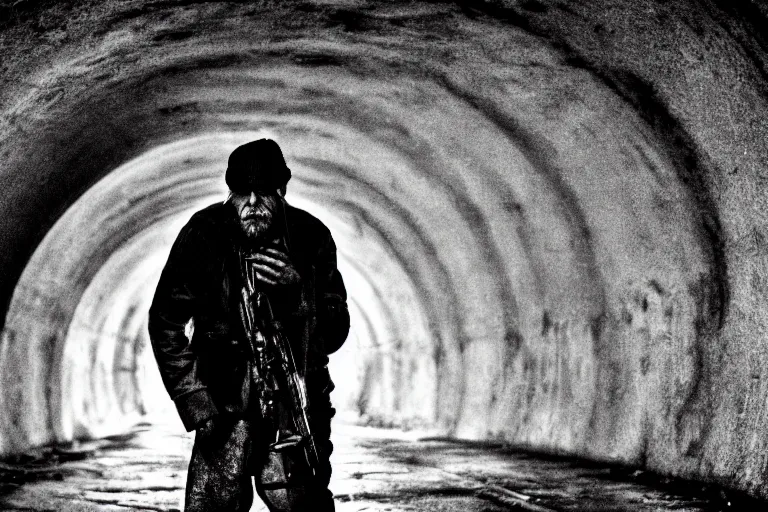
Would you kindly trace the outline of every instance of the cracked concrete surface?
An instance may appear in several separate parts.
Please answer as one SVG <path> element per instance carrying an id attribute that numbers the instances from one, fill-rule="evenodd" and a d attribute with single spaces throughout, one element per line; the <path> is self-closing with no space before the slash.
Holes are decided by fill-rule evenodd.
<path id="1" fill-rule="evenodd" d="M 569 510 L 652 511 L 656 510 L 707 511 L 727 509 L 740 498 L 707 486 L 662 480 L 644 472 L 563 458 L 538 456 L 509 450 L 498 445 L 424 437 L 424 432 L 411 432 L 338 424 L 335 428 L 334 474 L 332 484 L 339 512 L 378 511 L 437 511 L 476 512 Z M 186 469 L 193 437 L 183 433 L 175 422 L 160 421 L 155 423 L 140 423 L 128 434 L 64 447 L 41 449 L 18 457 L 15 463 L 4 463 L 0 468 L 0 508 L 11 511 L 60 512 L 117 511 L 180 511 L 182 507 Z M 257 498 L 251 512 L 267 511 Z"/>

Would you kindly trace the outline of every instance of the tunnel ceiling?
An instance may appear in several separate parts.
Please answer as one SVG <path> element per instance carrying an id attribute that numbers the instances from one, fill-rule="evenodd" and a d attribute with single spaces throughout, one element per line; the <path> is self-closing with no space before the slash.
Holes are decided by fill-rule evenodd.
<path id="1" fill-rule="evenodd" d="M 0 177 L 0 298 L 4 323 L 0 360 L 4 417 L 0 422 L 0 454 L 56 440 L 98 435 L 144 407 L 135 374 L 138 347 L 146 345 L 143 316 L 159 268 L 180 225 L 200 206 L 226 197 L 222 178 L 226 157 L 237 144 L 263 135 L 278 139 L 294 172 L 288 199 L 321 217 L 333 230 L 351 297 L 361 355 L 347 370 L 359 384 L 356 405 L 371 418 L 402 425 L 425 425 L 459 437 L 497 438 L 533 448 L 624 462 L 671 474 L 711 480 L 761 494 L 768 437 L 764 412 L 768 275 L 766 256 L 766 51 L 758 26 L 766 15 L 760 3 L 612 1 L 595 4 L 527 0 L 522 2 L 68 2 L 1 2 Z"/>

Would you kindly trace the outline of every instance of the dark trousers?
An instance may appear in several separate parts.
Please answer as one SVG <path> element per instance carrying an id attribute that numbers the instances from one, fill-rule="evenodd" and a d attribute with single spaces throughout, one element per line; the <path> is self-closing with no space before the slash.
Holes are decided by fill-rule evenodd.
<path id="1" fill-rule="evenodd" d="M 320 458 L 320 467 L 314 477 L 308 474 L 299 449 L 278 454 L 268 449 L 275 432 L 259 419 L 248 415 L 224 414 L 217 416 L 214 431 L 204 436 L 196 434 L 188 475 L 185 502 L 185 512 L 212 512 L 216 511 L 247 512 L 253 504 L 252 477 L 259 496 L 272 512 L 298 512 L 305 511 L 334 512 L 333 496 L 328 487 L 331 475 L 330 457 L 333 447 L 330 438 L 330 422 L 336 410 L 331 407 L 329 395 L 333 385 L 328 378 L 328 385 L 319 387 L 320 392 L 313 393 L 310 387 L 311 425 Z"/>

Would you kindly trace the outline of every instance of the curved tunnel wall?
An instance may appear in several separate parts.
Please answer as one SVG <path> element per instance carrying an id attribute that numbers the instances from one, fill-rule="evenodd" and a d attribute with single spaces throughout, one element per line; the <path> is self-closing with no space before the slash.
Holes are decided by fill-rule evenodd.
<path id="1" fill-rule="evenodd" d="M 0 351 L 4 421 L 0 429 L 0 451 L 7 453 L 49 441 L 99 433 L 106 419 L 142 410 L 141 393 L 121 373 L 127 347 L 141 347 L 141 285 L 122 286 L 120 279 L 152 285 L 141 254 L 166 250 L 184 212 L 216 195 L 229 141 L 265 130 L 280 140 L 297 178 L 289 191 L 331 225 L 349 274 L 359 277 L 356 333 L 376 333 L 359 344 L 366 357 L 353 371 L 361 385 L 357 405 L 383 421 L 426 424 L 460 437 L 501 439 L 538 449 L 620 461 L 671 474 L 716 481 L 766 497 L 765 371 L 766 225 L 765 51 L 740 11 L 709 2 L 613 2 L 592 6 L 549 2 L 384 4 L 334 5 L 286 2 L 274 7 L 210 3 L 86 3 L 13 14 L 3 33 L 4 63 L 0 144 L 2 296 L 8 305 Z M 39 245 L 66 207 L 89 208 L 86 190 L 97 182 L 119 184 L 119 164 L 160 147 L 185 148 L 153 177 L 139 169 L 89 217 L 88 237 L 69 220 Z M 89 354 L 87 385 L 69 384 L 79 341 Z M 206 154 L 199 137 L 217 140 Z M 72 406 L 73 388 L 86 390 Z M 126 339 L 104 342 L 106 332 Z"/>

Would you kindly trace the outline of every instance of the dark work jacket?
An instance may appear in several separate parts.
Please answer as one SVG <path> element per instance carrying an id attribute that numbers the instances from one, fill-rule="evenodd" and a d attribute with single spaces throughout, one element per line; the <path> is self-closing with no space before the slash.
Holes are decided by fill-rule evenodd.
<path id="1" fill-rule="evenodd" d="M 164 384 L 175 404 L 185 428 L 189 431 L 219 412 L 244 412 L 248 398 L 242 394 L 248 376 L 248 347 L 239 307 L 242 284 L 238 249 L 246 242 L 233 204 L 216 203 L 196 213 L 179 233 L 160 278 L 149 314 L 149 336 Z M 327 226 L 307 212 L 288 206 L 286 213 L 291 245 L 291 260 L 301 277 L 301 284 L 291 289 L 281 288 L 265 290 L 290 342 L 300 371 L 307 367 L 307 386 L 312 386 L 312 372 L 323 369 L 328 361 L 327 355 L 337 350 L 346 339 L 349 328 L 349 316 L 346 303 L 346 290 L 336 264 L 336 247 Z M 191 318 L 193 334 L 190 341 L 184 331 Z"/>

